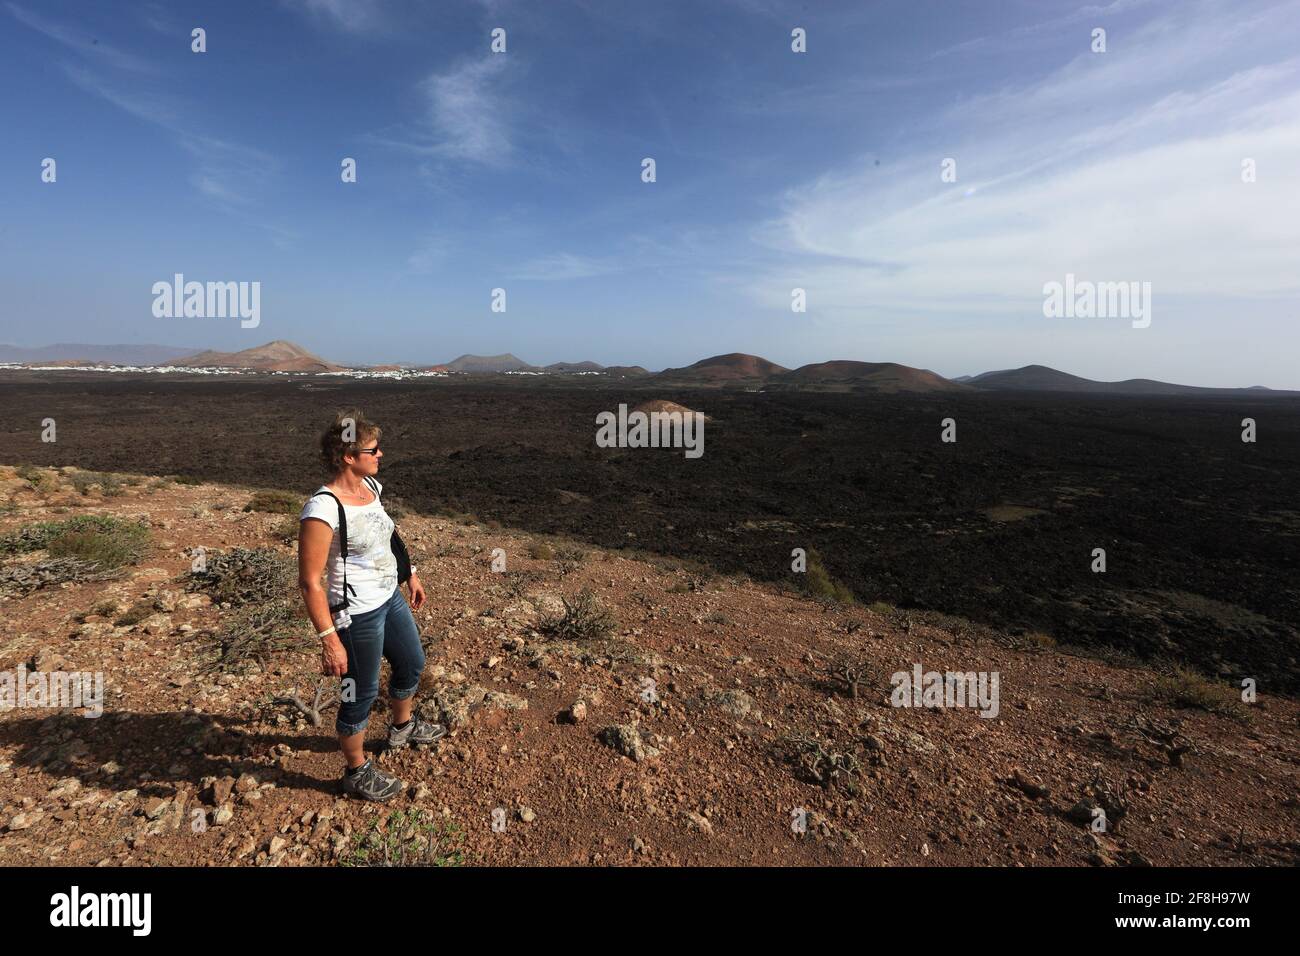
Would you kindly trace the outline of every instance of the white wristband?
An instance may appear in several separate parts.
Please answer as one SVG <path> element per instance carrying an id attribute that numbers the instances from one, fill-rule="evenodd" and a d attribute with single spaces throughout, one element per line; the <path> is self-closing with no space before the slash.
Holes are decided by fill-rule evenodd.
<path id="1" fill-rule="evenodd" d="M 325 630 L 317 633 L 317 637 L 322 639 L 332 633 L 336 632 L 337 627 L 333 625 Z"/>

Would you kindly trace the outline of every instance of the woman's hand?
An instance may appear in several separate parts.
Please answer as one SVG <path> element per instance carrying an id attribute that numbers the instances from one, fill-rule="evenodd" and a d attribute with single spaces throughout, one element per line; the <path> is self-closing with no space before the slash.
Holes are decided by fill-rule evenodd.
<path id="1" fill-rule="evenodd" d="M 411 598 L 410 602 L 411 606 L 414 610 L 418 610 L 425 602 L 425 592 L 417 575 L 413 573 L 408 581 L 408 585 Z"/>
<path id="2" fill-rule="evenodd" d="M 348 665 L 347 653 L 337 635 L 331 634 L 322 640 L 322 675 L 343 677 L 347 673 Z"/>

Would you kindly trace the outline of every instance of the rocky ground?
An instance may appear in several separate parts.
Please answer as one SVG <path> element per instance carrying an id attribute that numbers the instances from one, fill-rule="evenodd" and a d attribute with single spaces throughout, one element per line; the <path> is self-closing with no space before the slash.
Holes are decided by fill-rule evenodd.
<path id="1" fill-rule="evenodd" d="M 150 532 L 143 556 L 116 573 L 69 572 L 41 549 L 0 552 L 0 670 L 103 671 L 104 715 L 0 705 L 0 865 L 327 865 L 395 859 L 397 843 L 410 840 L 404 859 L 468 864 L 847 865 L 1293 865 L 1300 860 L 1300 706 L 1261 687 L 1254 704 L 1233 703 L 1233 688 L 1187 687 L 1150 665 L 1055 647 L 1049 639 L 1001 635 L 957 619 L 809 600 L 799 593 L 652 556 L 638 559 L 464 520 L 405 514 L 398 519 L 430 598 L 418 615 L 429 658 L 419 700 L 421 713 L 453 728 L 436 749 L 379 755 L 388 720 L 381 698 L 368 732 L 380 761 L 407 783 L 405 792 L 383 808 L 343 799 L 338 786 L 342 765 L 328 708 L 317 728 L 308 717 L 320 679 L 317 643 L 305 618 L 265 653 L 213 666 L 249 609 L 214 596 L 190 570 L 199 547 L 211 561 L 247 548 L 271 565 L 293 561 L 293 515 L 245 509 L 255 496 L 246 488 L 125 478 L 96 484 L 74 469 L 0 469 L 0 535 L 88 513 L 140 520 Z M 891 673 L 923 668 L 1000 674 L 999 716 L 984 720 L 975 709 L 892 708 Z M 611 617 L 608 632 L 596 624 L 559 635 L 546 627 L 586 589 Z M 1106 810 L 1106 833 L 1089 826 L 1095 805 Z"/>

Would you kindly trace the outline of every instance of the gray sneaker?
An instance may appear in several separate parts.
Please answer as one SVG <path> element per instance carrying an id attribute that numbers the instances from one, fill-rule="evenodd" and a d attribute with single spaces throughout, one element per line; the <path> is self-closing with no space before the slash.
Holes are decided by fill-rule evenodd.
<path id="1" fill-rule="evenodd" d="M 431 745 L 435 743 L 446 735 L 447 731 L 441 724 L 427 722 L 414 717 L 406 728 L 400 731 L 390 724 L 387 746 L 389 750 L 397 750 L 413 744 Z"/>
<path id="2" fill-rule="evenodd" d="M 363 799 L 378 802 L 385 802 L 401 791 L 401 780 L 379 769 L 372 760 L 368 760 L 357 773 L 345 773 L 343 784 L 344 793 Z"/>

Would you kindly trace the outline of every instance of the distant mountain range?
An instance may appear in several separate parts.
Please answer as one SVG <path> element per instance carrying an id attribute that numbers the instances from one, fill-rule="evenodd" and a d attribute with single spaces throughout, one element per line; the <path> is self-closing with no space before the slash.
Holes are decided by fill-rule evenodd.
<path id="1" fill-rule="evenodd" d="M 382 372 L 409 370 L 469 374 L 598 374 L 607 377 L 695 387 L 739 387 L 747 389 L 900 392 L 1022 391 L 1146 396 L 1185 395 L 1300 395 L 1256 386 L 1245 388 L 1207 388 L 1137 378 L 1115 382 L 1094 381 L 1038 364 L 947 379 L 932 371 L 889 362 L 877 363 L 838 359 L 789 369 L 756 355 L 732 352 L 703 359 L 689 366 L 653 373 L 640 366 L 605 366 L 589 361 L 555 363 L 541 368 L 508 353 L 493 356 L 463 355 L 444 365 L 414 367 L 397 365 L 345 366 L 328 361 L 289 341 L 279 340 L 233 353 L 208 350 L 196 353 L 168 346 L 58 344 L 33 349 L 0 344 L 0 363 L 73 366 L 84 364 L 225 368 L 285 372 L 344 372 L 354 369 Z"/>
<path id="2" fill-rule="evenodd" d="M 982 389 L 1125 395 L 1245 395 L 1263 392 L 1277 394 L 1295 394 L 1290 392 L 1272 390 L 1262 386 L 1253 386 L 1246 388 L 1216 388 L 1182 385 L 1147 379 L 1134 379 L 1112 382 L 1090 380 L 1041 365 L 1030 365 L 1018 369 L 993 371 L 974 376 L 962 376 L 952 381 Z"/>
<path id="3" fill-rule="evenodd" d="M 342 371 L 343 367 L 329 362 L 288 341 L 276 340 L 263 345 L 233 353 L 210 351 L 204 351 L 182 359 L 174 360 L 163 364 L 181 367 L 208 367 L 254 369 L 270 371 L 317 372 Z"/>

